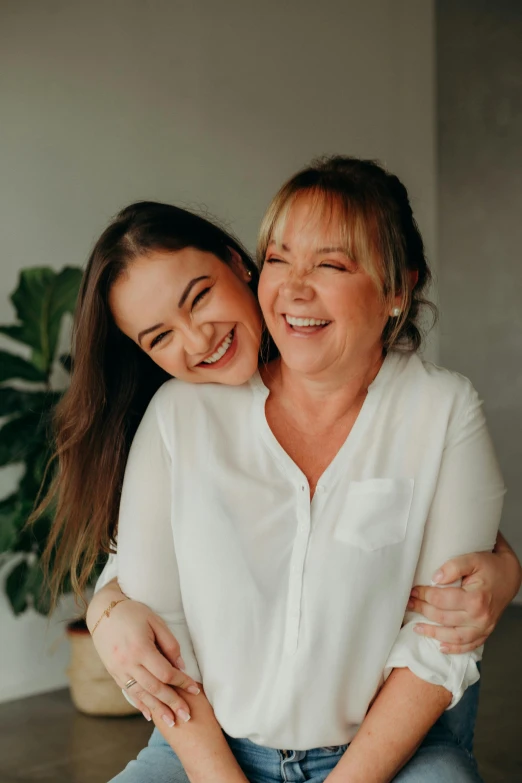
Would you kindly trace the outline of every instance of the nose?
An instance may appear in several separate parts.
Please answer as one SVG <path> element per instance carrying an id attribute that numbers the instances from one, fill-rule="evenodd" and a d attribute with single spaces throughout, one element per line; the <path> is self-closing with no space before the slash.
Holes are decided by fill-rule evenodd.
<path id="1" fill-rule="evenodd" d="M 183 331 L 185 352 L 191 355 L 196 355 L 208 353 L 212 346 L 214 335 L 214 330 L 213 325 L 208 323 L 202 324 L 192 322 L 187 325 Z"/>
<path id="2" fill-rule="evenodd" d="M 291 270 L 281 285 L 280 294 L 288 300 L 292 301 L 296 301 L 300 300 L 305 301 L 310 301 L 314 295 L 313 289 L 306 277 L 305 273 L 301 273 Z"/>

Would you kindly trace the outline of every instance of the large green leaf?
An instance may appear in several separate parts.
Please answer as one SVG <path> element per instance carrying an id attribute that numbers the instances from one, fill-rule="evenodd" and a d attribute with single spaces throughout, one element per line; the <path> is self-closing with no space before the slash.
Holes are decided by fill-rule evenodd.
<path id="1" fill-rule="evenodd" d="M 2 325 L 0 328 L 0 332 L 9 337 L 13 340 L 24 342 L 23 336 L 24 334 L 23 328 L 19 325 Z"/>
<path id="2" fill-rule="evenodd" d="M 0 467 L 10 464 L 21 462 L 37 449 L 46 450 L 46 444 L 45 440 L 46 428 L 45 417 L 40 413 L 36 412 L 29 412 L 8 421 L 0 430 Z"/>
<path id="3" fill-rule="evenodd" d="M 7 577 L 5 584 L 6 593 L 14 613 L 16 616 L 22 613 L 28 608 L 27 595 L 27 580 L 29 572 L 28 562 L 24 559 L 13 568 Z"/>
<path id="4" fill-rule="evenodd" d="M 48 376 L 40 369 L 31 363 L 21 357 L 2 350 L 0 352 L 0 382 L 16 379 L 38 382 L 45 382 Z M 5 327 L 0 327 L 0 331 L 5 332 Z"/>
<path id="5" fill-rule="evenodd" d="M 56 469 L 53 464 L 46 470 L 53 446 L 49 424 L 53 411 L 63 392 L 54 390 L 48 391 L 61 327 L 64 314 L 74 312 L 81 276 L 81 270 L 67 268 L 58 273 L 46 267 L 22 270 L 18 287 L 11 298 L 17 312 L 17 323 L 0 327 L 0 333 L 25 344 L 32 350 L 30 361 L 6 351 L 0 351 L 0 417 L 8 419 L 0 428 L 0 466 L 23 461 L 25 469 L 14 494 L 0 502 L 0 565 L 6 565 L 10 571 L 5 582 L 5 590 L 15 614 L 20 614 L 31 606 L 44 615 L 50 612 L 49 594 L 41 566 L 41 557 L 49 538 L 54 512 L 53 504 L 31 524 L 27 524 L 37 500 L 45 495 Z M 45 384 L 46 392 L 39 386 L 19 389 L 10 381 L 18 381 Z M 63 367 L 70 372 L 72 359 L 67 355 L 59 357 Z M 63 589 L 71 590 L 70 580 Z"/>
<path id="6" fill-rule="evenodd" d="M 47 515 L 43 514 L 36 519 L 31 525 L 27 525 L 27 519 L 34 508 L 26 509 L 23 521 L 23 527 L 18 537 L 18 541 L 24 550 L 36 552 L 41 555 L 46 547 L 52 524 L 52 520 Z"/>
<path id="7" fill-rule="evenodd" d="M 24 475 L 20 481 L 19 487 L 24 497 L 28 499 L 33 503 L 38 494 L 45 493 L 52 478 L 56 464 L 56 459 L 53 465 L 48 471 L 49 460 L 54 453 L 52 447 L 53 444 L 48 440 L 48 428 L 42 424 L 39 437 L 35 439 L 34 446 L 25 459 L 26 470 Z M 44 474 L 46 478 L 45 486 L 43 486 Z"/>
<path id="8" fill-rule="evenodd" d="M 41 412 L 46 411 L 53 407 L 62 396 L 60 392 L 44 391 L 36 391 L 36 392 L 21 390 L 10 387 L 0 387 L 0 417 L 27 412 Z"/>
<path id="9" fill-rule="evenodd" d="M 0 501 L 0 553 L 3 553 L 12 551 L 17 538 L 17 512 L 18 508 L 17 499 L 16 493 Z"/>
<path id="10" fill-rule="evenodd" d="M 66 312 L 73 313 L 75 306 L 82 274 L 80 270 L 68 267 L 57 273 L 52 269 L 44 267 L 35 267 L 22 270 L 18 287 L 11 297 L 20 323 L 15 326 L 0 327 L 0 332 L 23 342 L 32 348 L 32 361 L 42 371 L 48 374 L 54 358 L 62 317 Z"/>
<path id="11" fill-rule="evenodd" d="M 31 553 L 40 549 L 38 540 L 33 530 L 33 525 L 27 527 L 27 521 L 34 508 L 34 500 L 30 500 L 24 496 L 20 489 L 15 494 L 6 499 L 6 505 L 0 507 L 0 522 L 2 526 L 3 536 L 2 541 L 5 549 L 2 551 Z M 47 531 L 50 525 L 47 524 Z"/>
<path id="12" fill-rule="evenodd" d="M 31 596 L 34 609 L 39 613 L 45 616 L 49 614 L 51 609 L 51 595 L 40 562 L 36 561 L 31 567 L 27 575 L 26 584 L 27 593 Z"/>

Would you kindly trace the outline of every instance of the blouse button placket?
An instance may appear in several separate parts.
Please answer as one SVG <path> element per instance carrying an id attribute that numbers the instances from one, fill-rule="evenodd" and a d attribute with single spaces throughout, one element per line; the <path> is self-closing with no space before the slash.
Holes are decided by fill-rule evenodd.
<path id="1" fill-rule="evenodd" d="M 311 511 L 308 485 L 301 482 L 298 487 L 297 508 L 297 530 L 290 565 L 285 646 L 287 654 L 295 654 L 298 646 L 303 583 L 304 567 L 310 532 L 310 515 Z"/>

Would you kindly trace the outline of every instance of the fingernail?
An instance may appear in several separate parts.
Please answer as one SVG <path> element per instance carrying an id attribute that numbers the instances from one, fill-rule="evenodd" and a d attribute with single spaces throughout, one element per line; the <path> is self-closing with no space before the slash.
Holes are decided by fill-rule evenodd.
<path id="1" fill-rule="evenodd" d="M 414 603 L 412 599 L 408 600 L 407 608 L 409 609 L 413 609 L 414 605 Z"/>
<path id="2" fill-rule="evenodd" d="M 413 588 L 410 593 L 411 596 L 415 598 L 418 598 L 419 596 L 419 591 L 415 588 Z"/>
<path id="3" fill-rule="evenodd" d="M 162 715 L 162 718 L 165 723 L 171 728 L 175 725 L 175 722 L 170 716 L 166 715 Z"/>
<path id="4" fill-rule="evenodd" d="M 421 625 L 414 625 L 413 629 L 415 633 L 422 634 L 423 629 Z"/>
<path id="5" fill-rule="evenodd" d="M 142 713 L 146 720 L 150 722 L 152 719 L 151 715 L 149 712 L 142 710 Z"/>
<path id="6" fill-rule="evenodd" d="M 177 709 L 176 712 L 177 716 L 185 722 L 188 722 L 191 718 L 190 714 L 185 711 L 182 709 Z"/>
<path id="7" fill-rule="evenodd" d="M 194 695 L 198 695 L 200 693 L 200 689 L 196 686 L 195 685 L 191 685 L 185 690 L 190 693 Z"/>
<path id="8" fill-rule="evenodd" d="M 449 647 L 445 646 L 446 645 L 441 645 L 440 650 L 443 653 L 448 653 L 449 651 Z"/>
<path id="9" fill-rule="evenodd" d="M 444 574 L 442 570 L 438 570 L 433 576 L 433 582 L 437 583 L 443 580 L 444 576 Z"/>
<path id="10" fill-rule="evenodd" d="M 181 655 L 176 659 L 175 664 L 175 666 L 180 669 L 183 670 L 185 669 L 185 663 Z"/>

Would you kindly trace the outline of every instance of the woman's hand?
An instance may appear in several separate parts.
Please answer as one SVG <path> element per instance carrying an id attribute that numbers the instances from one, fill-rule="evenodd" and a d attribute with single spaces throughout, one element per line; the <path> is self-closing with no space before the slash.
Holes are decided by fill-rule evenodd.
<path id="1" fill-rule="evenodd" d="M 522 579 L 522 568 L 514 552 L 499 532 L 494 553 L 477 553 L 455 558 L 447 562 L 432 579 L 440 585 L 447 585 L 462 578 L 462 587 L 449 587 L 442 589 L 435 587 L 417 586 L 412 591 L 408 609 L 421 614 L 439 625 L 419 624 L 414 629 L 421 634 L 441 641 L 441 651 L 448 653 L 466 653 L 482 645 L 494 629 L 506 607 L 519 591 Z"/>
<path id="2" fill-rule="evenodd" d="M 177 755 L 191 783 L 249 783 L 232 752 L 203 690 L 198 697 L 186 696 L 194 719 L 185 724 L 178 724 L 172 728 L 167 727 L 161 718 L 161 714 L 153 710 L 152 715 L 155 725 Z"/>
<path id="3" fill-rule="evenodd" d="M 107 617 L 103 617 L 92 636 L 95 647 L 104 665 L 119 686 L 123 688 L 131 678 L 137 681 L 128 691 L 130 697 L 149 721 L 153 710 L 169 726 L 189 720 L 190 709 L 188 704 L 171 685 L 197 695 L 200 691 L 199 686 L 181 670 L 184 666 L 178 643 L 163 620 L 142 603 L 126 599 L 117 604 Z M 87 623 L 90 630 L 110 603 L 125 598 L 114 579 L 93 597 L 87 613 Z"/>

